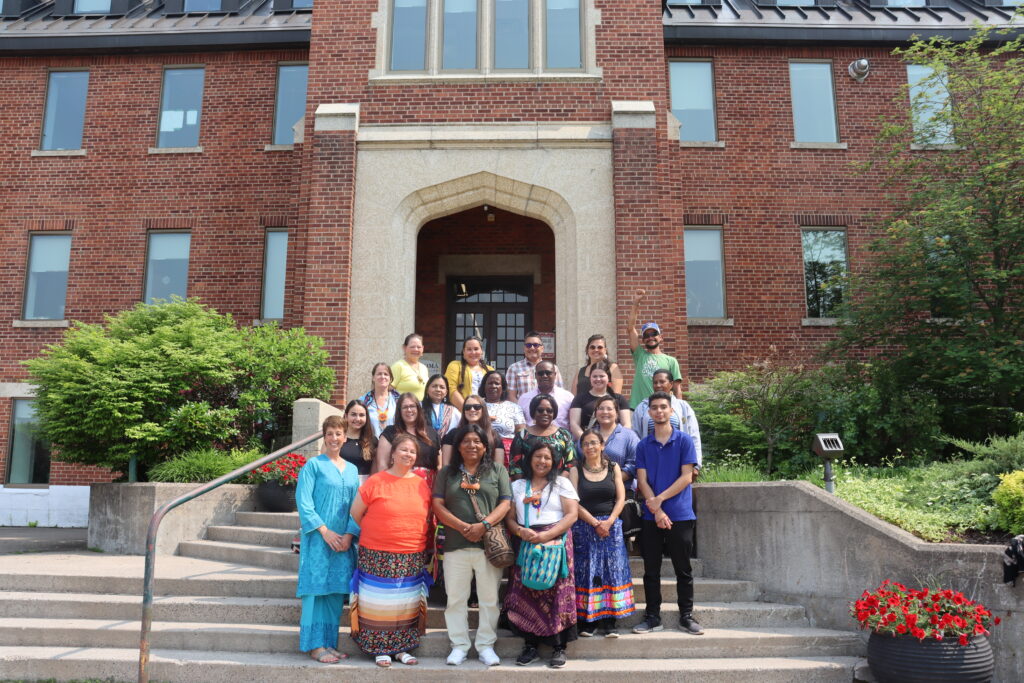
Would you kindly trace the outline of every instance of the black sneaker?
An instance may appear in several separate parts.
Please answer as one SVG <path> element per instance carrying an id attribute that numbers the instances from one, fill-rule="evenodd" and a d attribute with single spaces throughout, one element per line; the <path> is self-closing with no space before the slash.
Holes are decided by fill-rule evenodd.
<path id="1" fill-rule="evenodd" d="M 704 631 L 700 624 L 693 618 L 692 614 L 686 614 L 680 617 L 679 630 L 692 635 L 703 635 Z"/>
<path id="2" fill-rule="evenodd" d="M 516 664 L 520 666 L 525 666 L 530 664 L 539 659 L 539 654 L 536 648 L 528 645 L 523 648 L 523 650 L 516 660 Z"/>
<path id="3" fill-rule="evenodd" d="M 549 665 L 552 668 L 562 668 L 566 666 L 567 662 L 566 650 L 559 648 L 554 650 Z"/>
<path id="4" fill-rule="evenodd" d="M 633 633 L 642 634 L 653 632 L 663 631 L 664 629 L 660 617 L 646 615 L 643 621 L 633 627 Z"/>

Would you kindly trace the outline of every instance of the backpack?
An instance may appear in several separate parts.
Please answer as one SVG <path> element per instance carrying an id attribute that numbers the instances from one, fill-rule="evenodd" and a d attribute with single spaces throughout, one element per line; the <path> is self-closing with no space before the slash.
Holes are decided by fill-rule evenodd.
<path id="1" fill-rule="evenodd" d="M 1015 587 L 1018 575 L 1024 574 L 1024 534 L 1020 534 L 1012 539 L 1004 552 L 1003 563 L 1003 579 L 1004 583 L 1012 583 Z"/>

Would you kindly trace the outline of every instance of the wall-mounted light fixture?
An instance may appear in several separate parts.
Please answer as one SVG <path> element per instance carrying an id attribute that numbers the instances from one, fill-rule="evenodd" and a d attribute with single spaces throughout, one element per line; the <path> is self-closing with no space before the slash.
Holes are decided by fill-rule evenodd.
<path id="1" fill-rule="evenodd" d="M 868 76 L 870 72 L 870 64 L 869 60 L 865 58 L 861 58 L 850 63 L 848 67 L 848 72 L 851 78 L 858 82 L 863 82 Z"/>

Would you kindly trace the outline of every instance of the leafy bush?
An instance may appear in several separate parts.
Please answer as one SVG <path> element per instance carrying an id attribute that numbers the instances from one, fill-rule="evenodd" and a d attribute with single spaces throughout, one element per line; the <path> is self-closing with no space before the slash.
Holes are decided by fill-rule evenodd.
<path id="1" fill-rule="evenodd" d="M 997 509 L 996 518 L 999 527 L 1014 534 L 1024 533 L 1024 471 L 1016 471 L 1011 473 L 1000 476 L 1001 482 L 992 493 L 992 499 Z"/>
<path id="2" fill-rule="evenodd" d="M 959 439 L 948 439 L 947 442 L 974 456 L 975 459 L 984 460 L 990 462 L 997 473 L 1004 473 L 1024 469 L 1024 431 L 1015 435 L 1006 437 L 991 437 L 985 443 L 972 442 Z"/>
<path id="3" fill-rule="evenodd" d="M 290 436 L 292 402 L 302 396 L 328 399 L 335 379 L 321 340 L 298 329 L 284 331 L 275 326 L 238 329 L 230 315 L 222 315 L 196 301 L 177 299 L 168 303 L 142 305 L 107 318 L 105 325 L 75 323 L 65 334 L 62 342 L 48 347 L 38 358 L 26 362 L 32 382 L 37 385 L 36 411 L 41 435 L 52 443 L 59 460 L 92 464 L 123 471 L 131 458 L 136 457 L 142 471 L 189 449 L 212 447 L 225 449 L 255 445 L 269 447 L 275 439 Z"/>
<path id="4" fill-rule="evenodd" d="M 159 482 L 190 483 L 205 483 L 213 480 L 266 455 L 261 449 L 242 449 L 223 451 L 213 448 L 201 448 L 192 450 L 153 466 L 148 473 L 149 480 Z"/>

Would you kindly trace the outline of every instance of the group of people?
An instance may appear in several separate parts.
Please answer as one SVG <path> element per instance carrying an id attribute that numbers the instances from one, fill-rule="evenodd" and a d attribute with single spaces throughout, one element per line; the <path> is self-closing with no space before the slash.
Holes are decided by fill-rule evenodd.
<path id="1" fill-rule="evenodd" d="M 556 366 L 543 358 L 543 339 L 532 331 L 524 337 L 524 358 L 502 374 L 486 364 L 481 339 L 471 337 L 443 374 L 430 375 L 422 362 L 423 338 L 413 333 L 404 339 L 402 360 L 373 366 L 371 390 L 323 423 L 324 453 L 309 460 L 300 473 L 296 497 L 302 536 L 297 596 L 301 598 L 300 649 L 324 664 L 340 661 L 337 632 L 345 603 L 350 605 L 351 638 L 382 667 L 418 663 L 413 653 L 426 626 L 428 592 L 435 578 L 442 574 L 447 600 L 444 616 L 451 648 L 447 664 L 461 665 L 474 645 L 480 660 L 489 667 L 501 663 L 494 649 L 500 619 L 525 642 L 516 664 L 536 662 L 541 644 L 552 647 L 550 667 L 564 667 L 567 644 L 578 637 L 619 637 L 616 621 L 635 612 L 631 574 L 621 518 L 631 498 L 641 502 L 639 545 L 643 558 L 646 614 L 633 633 L 660 631 L 662 555 L 670 556 L 678 585 L 680 630 L 697 636 L 704 632 L 693 616 L 693 582 L 690 564 L 695 519 L 690 486 L 701 464 L 699 430 L 693 411 L 681 397 L 681 377 L 677 361 L 661 350 L 661 329 L 652 321 L 636 328 L 642 289 L 636 295 L 627 328 L 636 371 L 629 400 L 622 395 L 623 377 L 600 334 L 587 340 L 587 358 L 568 391 Z M 503 598 L 500 589 L 505 572 L 489 550 L 506 531 L 517 553 Z M 471 641 L 468 615 L 471 601 L 480 606 L 475 641 Z M 440 571 L 427 569 L 431 555 Z"/>

